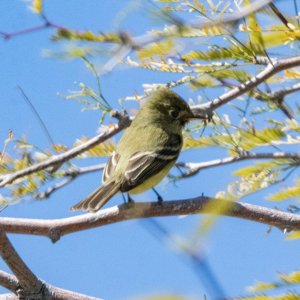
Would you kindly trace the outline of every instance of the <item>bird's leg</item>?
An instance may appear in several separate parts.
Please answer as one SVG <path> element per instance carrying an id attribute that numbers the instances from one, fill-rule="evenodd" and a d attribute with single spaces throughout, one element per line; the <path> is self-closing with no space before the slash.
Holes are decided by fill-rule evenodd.
<path id="1" fill-rule="evenodd" d="M 134 203 L 134 201 L 129 194 L 128 192 L 127 195 L 127 201 L 126 198 L 123 192 L 122 191 L 122 196 L 124 204 L 125 205 L 129 207 L 131 207 Z"/>
<path id="2" fill-rule="evenodd" d="M 156 194 L 157 198 L 157 202 L 161 204 L 163 202 L 163 198 L 162 197 L 157 191 L 155 188 L 152 188 L 153 192 Z"/>
<path id="3" fill-rule="evenodd" d="M 133 204 L 134 202 L 134 201 L 130 195 L 129 194 L 128 192 L 127 195 L 127 200 L 128 204 Z"/>
<path id="4" fill-rule="evenodd" d="M 127 201 L 126 205 L 130 208 L 134 205 L 134 201 L 129 194 L 128 192 L 127 194 Z"/>
<path id="5" fill-rule="evenodd" d="M 125 204 L 127 203 L 126 200 L 126 199 L 123 192 L 121 193 L 122 195 L 124 205 Z"/>

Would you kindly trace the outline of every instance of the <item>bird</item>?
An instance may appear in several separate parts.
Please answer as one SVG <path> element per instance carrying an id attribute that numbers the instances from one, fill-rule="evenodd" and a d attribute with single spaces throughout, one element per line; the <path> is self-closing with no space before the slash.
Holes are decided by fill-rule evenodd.
<path id="1" fill-rule="evenodd" d="M 151 93 L 133 120 L 130 126 L 126 129 L 117 146 L 116 149 L 109 159 L 104 169 L 102 177 L 102 185 L 91 194 L 71 208 L 72 211 L 81 210 L 85 210 L 91 212 L 95 212 L 99 210 L 117 193 L 128 193 L 128 199 L 131 199 L 130 195 L 134 194 L 138 194 L 155 187 L 168 173 L 175 163 L 181 151 L 183 143 L 183 138 L 182 131 L 187 122 L 193 119 L 205 119 L 204 113 L 194 114 L 188 104 L 176 93 L 166 88 L 161 88 Z"/>

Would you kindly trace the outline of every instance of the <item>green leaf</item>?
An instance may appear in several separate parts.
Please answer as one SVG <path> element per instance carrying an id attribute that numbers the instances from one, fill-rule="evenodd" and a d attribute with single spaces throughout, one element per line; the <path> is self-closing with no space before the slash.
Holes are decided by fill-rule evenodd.
<path id="1" fill-rule="evenodd" d="M 248 73 L 242 70 L 224 69 L 220 69 L 222 70 L 215 70 L 212 72 L 208 74 L 211 76 L 217 78 L 231 78 L 236 80 L 240 82 L 244 82 L 248 80 L 250 77 Z"/>
<path id="2" fill-rule="evenodd" d="M 172 38 L 168 38 L 160 42 L 158 42 L 152 43 L 141 49 L 142 50 L 137 51 L 137 57 L 143 60 L 144 59 L 148 59 L 157 56 L 161 58 L 162 57 L 170 55 L 175 49 L 175 45 Z"/>
<path id="3" fill-rule="evenodd" d="M 264 48 L 264 42 L 263 42 L 261 26 L 259 24 L 256 17 L 256 13 L 252 13 L 248 15 L 247 20 L 249 32 L 249 37 L 251 49 L 253 50 L 255 54 L 261 55 L 265 55 Z M 250 0 L 246 0 L 245 2 L 246 6 L 251 6 L 251 2 Z"/>
<path id="4" fill-rule="evenodd" d="M 265 128 L 259 131 L 252 131 L 252 132 L 240 130 L 238 133 L 239 135 L 239 146 L 246 151 L 250 150 L 256 147 L 261 145 L 268 144 L 273 141 L 278 140 L 283 137 L 285 136 L 285 134 L 280 128 L 276 127 L 272 127 L 270 128 Z"/>
<path id="5" fill-rule="evenodd" d="M 96 157 L 109 156 L 112 154 L 116 147 L 115 143 L 110 140 L 95 146 L 92 148 L 86 151 L 81 155 L 80 156 L 81 158 L 92 157 Z M 79 141 L 78 139 L 74 145 L 74 147 L 75 147 L 84 143 L 88 141 L 91 138 L 84 137 L 86 138 L 81 138 Z"/>
<path id="6" fill-rule="evenodd" d="M 300 271 L 298 271 L 288 274 L 279 274 L 279 276 L 278 276 L 280 280 L 286 284 L 300 284 Z"/>
<path id="7" fill-rule="evenodd" d="M 264 170 L 271 170 L 276 168 L 289 166 L 293 164 L 294 163 L 293 160 L 283 159 L 275 159 L 277 160 L 272 160 L 265 162 L 258 162 L 251 166 L 245 167 L 234 172 L 234 175 L 237 176 L 242 176 L 240 177 L 252 175 L 254 173 L 260 172 Z"/>
<path id="8" fill-rule="evenodd" d="M 211 87 L 218 86 L 218 82 L 214 79 L 209 77 L 208 75 L 204 74 L 194 78 L 194 79 L 189 82 L 191 83 L 189 83 L 192 88 L 193 89 L 197 89 L 203 87 Z"/>
<path id="9" fill-rule="evenodd" d="M 32 9 L 35 13 L 40 14 L 42 13 L 43 7 L 43 0 L 32 0 Z"/>
<path id="10" fill-rule="evenodd" d="M 259 295 L 251 296 L 247 297 L 243 297 L 242 300 L 300 300 L 300 295 L 295 293 L 289 292 L 288 293 L 277 296 Z"/>
<path id="11" fill-rule="evenodd" d="M 36 191 L 38 187 L 38 186 L 34 179 L 34 176 L 28 176 L 28 177 L 23 179 L 25 180 L 20 184 L 16 185 L 17 186 L 12 187 L 12 195 L 17 197 L 21 197 L 32 193 Z"/>
<path id="12" fill-rule="evenodd" d="M 97 42 L 114 43 L 121 44 L 122 40 L 118 34 L 112 33 L 108 33 L 106 34 L 102 33 L 96 34 L 90 31 L 82 31 L 84 32 L 70 30 L 68 29 L 58 29 L 55 36 L 53 37 L 53 41 L 59 41 L 64 39 L 69 40 L 75 40 L 91 42 Z"/>
<path id="13" fill-rule="evenodd" d="M 293 231 L 293 232 L 287 235 L 286 239 L 289 240 L 300 239 L 300 231 Z"/>
<path id="14" fill-rule="evenodd" d="M 199 60 L 210 61 L 214 60 L 233 59 L 238 59 L 248 61 L 253 61 L 253 54 L 249 51 L 247 51 L 244 47 L 240 47 L 236 45 L 231 47 L 220 47 L 215 45 L 215 46 L 210 47 L 213 49 L 206 51 L 196 51 L 194 50 L 182 56 L 184 60 Z"/>
<path id="15" fill-rule="evenodd" d="M 295 185 L 284 189 L 268 197 L 269 200 L 274 201 L 278 201 L 287 200 L 287 199 L 300 197 L 300 179 L 298 179 Z"/>
<path id="16" fill-rule="evenodd" d="M 253 292 L 259 292 L 267 290 L 273 289 L 279 286 L 277 285 L 279 284 L 275 283 L 258 282 L 253 286 L 249 287 L 249 290 Z"/>

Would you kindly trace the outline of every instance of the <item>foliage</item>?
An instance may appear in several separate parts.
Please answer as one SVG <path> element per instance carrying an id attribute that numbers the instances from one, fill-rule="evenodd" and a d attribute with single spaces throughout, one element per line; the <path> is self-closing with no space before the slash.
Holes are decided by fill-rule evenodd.
<path id="1" fill-rule="evenodd" d="M 272 66 L 280 58 L 300 55 L 299 44 L 300 30 L 298 17 L 286 16 L 277 9 L 274 3 L 237 19 L 236 15 L 251 7 L 253 0 L 235 1 L 159 0 L 156 15 L 164 25 L 153 28 L 141 36 L 135 36 L 118 30 L 107 32 L 95 32 L 91 30 L 80 30 L 54 25 L 50 21 L 46 25 L 54 28 L 55 32 L 51 38 L 54 43 L 72 46 L 62 56 L 58 51 L 56 57 L 77 59 L 82 60 L 95 79 L 94 85 L 79 83 L 78 90 L 70 92 L 64 99 L 78 101 L 84 110 L 96 110 L 100 115 L 100 131 L 106 129 L 115 121 L 104 119 L 108 112 L 112 112 L 112 107 L 103 95 L 101 88 L 101 77 L 103 73 L 110 72 L 118 65 L 162 73 L 169 75 L 168 82 L 153 82 L 144 85 L 145 93 L 159 86 L 175 87 L 181 85 L 206 99 L 201 104 L 209 103 L 212 94 L 217 97 L 247 82 L 258 80 L 254 77 L 268 66 Z M 299 152 L 300 136 L 300 106 L 294 100 L 288 101 L 287 95 L 300 90 L 295 87 L 300 77 L 300 69 L 294 68 L 274 75 L 264 83 L 247 92 L 231 103 L 226 104 L 226 114 L 222 109 L 214 114 L 209 124 L 191 125 L 184 133 L 184 151 L 202 151 L 204 147 L 235 159 L 253 153 L 270 153 L 274 156 L 263 160 L 253 159 L 234 167 L 233 178 L 223 190 L 215 192 L 215 197 L 237 202 L 245 197 L 259 192 L 270 203 L 286 200 L 297 201 L 300 197 L 300 179 L 296 176 L 300 163 L 299 159 L 289 158 L 288 153 Z M 52 193 L 80 175 L 79 168 L 83 161 L 109 156 L 115 150 L 115 141 L 111 139 L 92 148 L 75 158 L 52 168 L 47 168 L 21 178 L 9 185 L 4 196 L 0 197 L 0 205 L 7 205 L 32 198 L 39 199 L 47 198 Z M 18 139 L 9 134 L 9 138 L 4 143 L 0 158 L 0 178 L 39 163 L 53 155 L 67 151 L 70 147 L 60 144 L 51 145 L 51 149 L 42 150 L 29 142 L 25 137 Z M 279 275 L 277 282 L 270 283 L 258 282 L 251 290 L 256 293 L 284 287 L 287 292 L 272 297 L 261 294 L 243 298 L 256 300 L 279 299 L 300 299 L 299 294 L 287 291 L 290 286 L 300 284 L 299 271 L 286 275 Z M 217 216 L 207 216 L 197 229 L 196 240 L 208 233 L 215 223 Z M 45 19 L 44 4 L 42 0 L 32 0 L 31 7 L 36 14 Z M 90 138 L 81 138 L 75 142 L 73 146 L 81 145 Z M 98 60 L 104 56 L 110 58 L 98 68 Z M 182 299 L 176 296 L 161 296 L 153 299 Z M 289 234 L 289 239 L 300 238 L 300 232 Z M 14 150 L 10 153 L 5 146 L 9 143 L 14 145 Z M 231 207 L 216 207 L 217 212 L 224 212 Z M 124 98 L 138 100 L 144 95 L 135 95 Z M 180 180 L 189 176 L 181 172 L 175 179 Z M 277 152 L 287 153 L 286 158 L 276 157 Z M 124 107 L 116 107 L 119 111 Z"/>

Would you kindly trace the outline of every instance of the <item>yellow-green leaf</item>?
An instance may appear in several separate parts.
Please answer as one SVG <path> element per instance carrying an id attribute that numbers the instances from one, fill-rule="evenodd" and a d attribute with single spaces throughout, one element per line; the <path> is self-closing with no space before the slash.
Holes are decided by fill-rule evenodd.
<path id="1" fill-rule="evenodd" d="M 259 292 L 272 289 L 276 288 L 278 285 L 275 283 L 258 282 L 254 285 L 255 286 L 249 287 L 249 289 L 250 291 L 255 292 Z"/>
<path id="2" fill-rule="evenodd" d="M 115 143 L 110 140 L 95 146 L 92 148 L 86 151 L 80 156 L 81 158 L 90 157 L 95 157 L 110 156 L 113 152 L 114 151 L 116 146 Z M 79 140 L 73 145 L 76 146 L 80 145 L 83 143 L 88 141 L 90 139 L 88 138 L 83 138 Z"/>
<path id="3" fill-rule="evenodd" d="M 300 77 L 300 72 L 293 70 L 285 70 L 284 73 L 285 77 L 291 79 L 299 79 Z"/>
<path id="4" fill-rule="evenodd" d="M 300 231 L 293 231 L 293 232 L 287 235 L 286 239 L 289 240 L 300 239 Z"/>
<path id="5" fill-rule="evenodd" d="M 53 150 L 56 152 L 64 152 L 68 150 L 68 147 L 64 146 L 66 145 L 59 144 L 56 144 L 52 145 Z"/>
<path id="6" fill-rule="evenodd" d="M 117 43 L 119 44 L 122 43 L 122 40 L 118 34 L 112 33 L 108 33 L 106 34 L 102 33 L 96 34 L 90 31 L 84 31 L 82 32 L 78 31 L 74 31 L 66 29 L 58 29 L 55 36 L 53 38 L 54 41 L 58 41 L 63 39 L 72 40 L 88 41 L 95 42 Z"/>
<path id="7" fill-rule="evenodd" d="M 278 140 L 286 135 L 285 134 L 280 128 L 274 127 L 270 127 L 272 128 L 265 128 L 260 131 L 251 132 L 243 130 L 239 131 L 240 139 L 239 146 L 245 150 L 247 151 L 252 149 L 260 145 L 267 144 L 273 141 Z"/>
<path id="8" fill-rule="evenodd" d="M 14 188 L 12 188 L 12 195 L 19 197 L 24 196 L 28 194 L 32 193 L 37 189 L 37 185 L 33 178 L 33 176 L 30 176 L 26 179 L 28 180 L 24 182 Z"/>
<path id="9" fill-rule="evenodd" d="M 43 5 L 43 0 L 32 0 L 32 10 L 36 13 L 40 14 L 42 13 Z"/>
<path id="10" fill-rule="evenodd" d="M 184 55 L 183 54 L 183 59 L 190 60 L 203 60 L 208 61 L 217 60 L 230 59 L 253 60 L 253 54 L 249 51 L 242 47 L 237 46 L 227 47 L 222 47 L 214 46 L 213 49 L 206 51 L 192 51 Z"/>
<path id="11" fill-rule="evenodd" d="M 300 271 L 298 271 L 288 274 L 279 274 L 279 276 L 278 276 L 282 282 L 283 281 L 286 284 L 300 284 Z"/>
<path id="12" fill-rule="evenodd" d="M 241 299 L 246 300 L 300 300 L 300 295 L 295 293 L 288 292 L 287 294 L 283 294 L 278 296 L 258 295 L 248 297 L 244 297 Z"/>
<path id="13" fill-rule="evenodd" d="M 158 42 L 152 43 L 138 51 L 137 52 L 137 56 L 141 59 L 148 59 L 157 56 L 161 58 L 162 57 L 169 55 L 174 51 L 175 47 L 175 45 L 172 39 L 169 38 L 161 42 Z"/>
<path id="14" fill-rule="evenodd" d="M 268 197 L 269 200 L 275 201 L 279 201 L 286 200 L 290 198 L 295 198 L 300 197 L 300 180 L 297 180 L 296 185 L 289 187 L 286 188 L 272 195 L 273 196 Z"/>
<path id="15" fill-rule="evenodd" d="M 263 55 L 264 53 L 264 44 L 261 31 L 261 27 L 258 22 L 256 17 L 256 13 L 253 12 L 248 15 L 247 20 L 249 26 L 247 26 L 251 29 L 249 32 L 249 37 L 251 48 L 255 53 L 256 54 Z M 245 4 L 248 6 L 251 6 L 251 1 L 249 0 L 245 0 Z"/>

